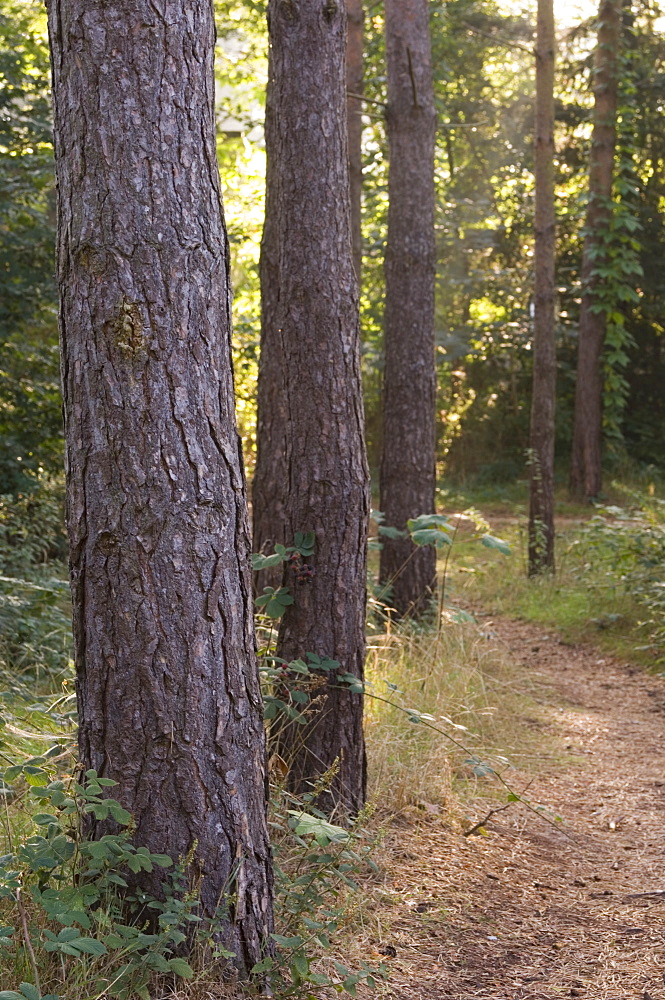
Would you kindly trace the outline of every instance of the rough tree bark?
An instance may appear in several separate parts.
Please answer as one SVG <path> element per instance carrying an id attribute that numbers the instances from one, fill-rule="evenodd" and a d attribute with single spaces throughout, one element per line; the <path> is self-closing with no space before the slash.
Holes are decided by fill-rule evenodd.
<path id="1" fill-rule="evenodd" d="M 118 782 L 115 794 L 136 819 L 135 842 L 178 859 L 193 851 L 192 876 L 200 891 L 203 914 L 211 917 L 228 894 L 234 898 L 223 934 L 244 973 L 260 958 L 271 926 L 271 868 L 264 799 L 264 739 L 253 630 L 244 473 L 235 421 L 231 363 L 228 249 L 221 206 L 214 134 L 214 28 L 212 0 L 140 0 L 94 3 L 89 0 L 49 0 L 59 217 L 57 251 L 66 436 L 67 502 L 82 765 Z M 147 891 L 160 894 L 160 875 L 144 873 L 136 878 Z M 106 824 L 91 824 L 93 837 L 108 831 Z"/>
<path id="2" fill-rule="evenodd" d="M 427 0 L 386 0 L 385 17 L 388 95 L 387 128 L 389 151 L 389 199 L 388 232 L 385 265 L 386 291 L 385 314 L 385 365 L 383 395 L 383 448 L 380 475 L 380 507 L 389 526 L 404 530 L 407 519 L 435 511 L 435 408 L 434 311 L 435 250 L 434 231 L 434 159 L 435 119 Z M 392 587 L 391 605 L 402 615 L 421 613 L 428 605 L 435 585 L 436 557 L 433 547 L 415 549 L 409 540 L 383 539 L 379 579 Z"/>
<path id="3" fill-rule="evenodd" d="M 537 19 L 536 66 L 535 165 L 535 262 L 533 376 L 530 437 L 529 575 L 554 571 L 554 460 L 556 381 L 555 300 L 555 215 L 554 192 L 554 90 L 555 34 L 553 0 L 539 0 Z"/>
<path id="4" fill-rule="evenodd" d="M 266 133 L 270 186 L 264 250 L 270 248 L 275 287 L 270 290 L 271 341 L 263 340 L 266 352 L 276 340 L 276 349 L 261 367 L 261 406 L 269 408 L 274 434 L 258 441 L 259 456 L 285 465 L 274 479 L 276 493 L 261 500 L 285 511 L 285 540 L 292 542 L 297 531 L 315 531 L 316 551 L 310 561 L 314 574 L 299 584 L 295 570 L 287 569 L 284 580 L 296 598 L 281 622 L 277 653 L 289 661 L 310 652 L 338 660 L 345 671 L 363 677 L 366 552 L 369 506 L 369 480 L 364 448 L 360 371 L 358 294 L 351 253 L 347 163 L 345 73 L 346 16 L 341 0 L 272 0 L 269 7 L 270 55 L 269 79 L 270 105 Z M 330 682 L 308 726 L 286 731 L 280 749 L 289 760 L 291 788 L 301 790 L 338 758 L 340 771 L 322 805 L 331 812 L 336 806 L 354 814 L 364 803 L 366 778 L 361 696 L 343 691 Z M 281 441 L 282 454 L 269 454 L 274 441 Z M 260 433 L 265 433 L 266 417 L 259 424 Z M 266 476 L 258 481 L 265 490 Z"/>
<path id="5" fill-rule="evenodd" d="M 347 123 L 350 193 L 351 215 L 351 231 L 354 267 L 358 283 L 360 283 L 362 267 L 362 130 L 362 98 L 364 91 L 363 45 L 364 39 L 364 17 L 363 0 L 346 0 L 347 16 L 346 76 L 347 96 Z"/>
<path id="6" fill-rule="evenodd" d="M 594 105 L 589 177 L 589 198 L 586 219 L 581 276 L 582 284 L 582 300 L 580 308 L 579 337 L 570 487 L 573 495 L 590 500 L 600 494 L 602 479 L 602 411 L 603 389 L 602 355 L 606 328 L 605 313 L 594 311 L 595 293 L 599 279 L 595 271 L 602 263 L 602 241 L 610 221 L 616 135 L 616 119 L 620 63 L 622 0 L 601 0 L 598 15 L 598 35 L 594 61 Z"/>

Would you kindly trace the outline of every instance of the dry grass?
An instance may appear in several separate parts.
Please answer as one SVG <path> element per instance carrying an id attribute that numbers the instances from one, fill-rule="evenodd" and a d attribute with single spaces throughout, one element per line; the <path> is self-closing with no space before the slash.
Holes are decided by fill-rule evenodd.
<path id="1" fill-rule="evenodd" d="M 376 948 L 378 940 L 394 947 L 393 974 L 384 994 L 396 1000 L 549 1000 L 560 995 L 591 1000 L 665 1000 L 662 970 L 665 913 L 662 862 L 663 773 L 662 716 L 665 711 L 665 683 L 624 666 L 590 648 L 568 646 L 534 626 L 498 620 L 493 626 L 517 676 L 528 678 L 531 698 L 507 721 L 508 731 L 536 726 L 546 757 L 529 770 L 534 782 L 531 794 L 565 819 L 559 831 L 516 804 L 488 825 L 488 835 L 465 838 L 437 817 L 407 810 L 392 823 L 387 835 L 384 877 L 364 915 L 365 948 Z M 482 797 L 468 803 L 477 810 Z"/>
<path id="2" fill-rule="evenodd" d="M 472 768 L 464 762 L 473 756 L 503 771 L 506 767 L 505 759 L 516 753 L 522 762 L 537 746 L 538 740 L 515 721 L 530 699 L 528 679 L 516 672 L 505 650 L 498 647 L 492 630 L 473 624 L 450 623 L 438 634 L 401 631 L 372 638 L 367 665 L 367 679 L 375 694 L 407 709 L 427 713 L 442 732 L 435 732 L 426 725 L 410 723 L 408 714 L 372 697 L 367 698 L 366 724 L 370 777 L 370 797 L 377 805 L 380 818 L 398 814 L 408 807 L 436 807 L 455 816 L 459 811 L 461 784 L 473 780 Z"/>
<path id="3" fill-rule="evenodd" d="M 486 836 L 463 837 L 461 828 L 499 802 L 491 777 L 473 778 L 466 763 L 467 751 L 447 748 L 447 740 L 382 702 L 368 699 L 367 726 L 372 795 L 379 806 L 372 823 L 380 837 L 374 857 L 380 870 L 361 879 L 358 893 L 348 892 L 346 915 L 333 942 L 333 953 L 347 964 L 386 961 L 392 974 L 373 994 L 360 987 L 358 996 L 414 1000 L 545 1000 L 557 996 L 612 1000 L 634 997 L 665 1000 L 662 973 L 665 909 L 662 878 L 663 767 L 662 715 L 665 711 L 665 683 L 624 667 L 590 648 L 572 647 L 537 625 L 483 619 L 483 625 L 451 625 L 438 637 L 412 631 L 373 638 L 368 674 L 376 690 L 405 706 L 427 712 L 480 758 L 507 756 L 516 767 L 503 773 L 519 788 L 531 780 L 530 797 L 563 816 L 564 824 L 545 823 L 518 803 L 489 822 Z M 225 989 L 200 986 L 173 995 L 169 1000 L 230 1000 Z M 467 727 L 469 732 L 453 729 L 441 716 Z M 403 693 L 390 693 L 386 681 Z"/>

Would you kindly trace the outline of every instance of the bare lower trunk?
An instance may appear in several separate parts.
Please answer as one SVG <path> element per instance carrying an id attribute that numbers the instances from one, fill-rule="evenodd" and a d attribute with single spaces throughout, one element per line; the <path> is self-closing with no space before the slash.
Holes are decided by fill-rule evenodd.
<path id="1" fill-rule="evenodd" d="M 386 0 L 385 12 L 388 89 L 387 128 L 390 160 L 388 234 L 385 264 L 386 290 L 385 317 L 385 363 L 383 397 L 383 446 L 380 480 L 380 505 L 387 525 L 403 530 L 409 518 L 435 511 L 435 416 L 434 309 L 435 248 L 434 237 L 434 152 L 435 122 L 427 0 Z M 428 606 L 435 584 L 435 550 L 430 547 L 416 549 L 408 540 L 383 539 L 379 579 L 392 588 L 390 602 L 400 615 L 419 614 Z"/>
<path id="2" fill-rule="evenodd" d="M 244 973 L 261 957 L 271 927 L 271 872 L 264 799 L 264 737 L 254 644 L 243 465 L 234 417 L 227 243 L 220 199 L 214 135 L 213 10 L 209 0 L 159 5 L 147 0 L 124 4 L 92 4 L 86 0 L 52 0 L 49 6 L 59 204 L 58 247 L 71 571 L 82 765 L 118 782 L 117 796 L 135 818 L 135 842 L 178 860 L 191 853 L 192 882 L 200 886 L 203 916 L 212 917 L 228 898 L 230 913 L 222 934 Z M 144 872 L 135 879 L 147 892 L 160 895 L 162 874 Z M 92 835 L 108 832 L 108 824 L 92 824 Z"/>
<path id="3" fill-rule="evenodd" d="M 536 57 L 535 208 L 535 264 L 533 385 L 530 438 L 529 576 L 554 570 L 554 459 L 556 380 L 555 301 L 555 220 L 554 187 L 554 84 L 555 40 L 553 0 L 539 0 Z"/>
<path id="4" fill-rule="evenodd" d="M 362 679 L 365 648 L 364 631 L 366 551 L 369 506 L 368 473 L 364 450 L 359 354 L 359 320 L 357 286 L 351 257 L 344 65 L 346 26 L 344 7 L 334 0 L 270 0 L 269 21 L 271 44 L 269 78 L 270 110 L 266 134 L 270 186 L 264 253 L 269 245 L 277 287 L 270 290 L 270 329 L 280 342 L 272 357 L 263 360 L 260 377 L 272 383 L 262 387 L 261 401 L 272 400 L 273 440 L 281 441 L 284 470 L 276 479 L 276 494 L 261 499 L 285 514 L 284 536 L 290 543 L 298 532 L 314 531 L 317 542 L 305 583 L 289 568 L 285 580 L 296 598 L 281 622 L 277 653 L 289 662 L 310 652 L 338 660 L 343 670 Z M 361 695 L 342 690 L 331 677 L 307 726 L 285 731 L 280 751 L 289 759 L 291 788 L 301 790 L 338 760 L 339 772 L 321 805 L 355 813 L 364 803 L 366 778 Z M 266 454 L 266 441 L 261 440 L 258 452 Z"/>
<path id="5" fill-rule="evenodd" d="M 603 386 L 602 357 L 607 319 L 603 312 L 594 311 L 595 295 L 599 280 L 597 271 L 603 264 L 602 245 L 611 217 L 611 200 L 616 138 L 616 118 L 620 60 L 622 0 L 601 0 L 598 17 L 598 37 L 594 63 L 594 122 L 590 158 L 589 193 L 582 264 L 582 300 L 580 308 L 578 357 L 570 486 L 573 495 L 590 500 L 600 494 L 602 478 L 602 408 Z"/>
<path id="6" fill-rule="evenodd" d="M 351 231 L 354 266 L 358 282 L 360 283 L 362 266 L 362 115 L 363 108 L 361 99 L 364 91 L 363 54 L 364 17 L 363 0 L 346 0 L 347 12 L 346 82 L 347 88 L 347 123 L 351 216 Z"/>

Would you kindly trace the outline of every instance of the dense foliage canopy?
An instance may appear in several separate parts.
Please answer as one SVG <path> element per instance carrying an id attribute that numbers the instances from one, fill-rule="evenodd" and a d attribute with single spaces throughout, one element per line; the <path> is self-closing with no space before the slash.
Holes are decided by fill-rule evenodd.
<path id="1" fill-rule="evenodd" d="M 439 373 L 439 473 L 449 478 L 510 479 L 523 474 L 527 444 L 531 362 L 533 237 L 533 12 L 516 14 L 495 0 L 448 0 L 430 5 L 437 110 L 437 287 L 436 330 Z M 0 493 L 31 489 L 40 474 L 58 471 L 61 459 L 53 269 L 54 195 L 45 14 L 37 0 L 2 0 L 0 11 Z M 664 247 L 665 140 L 661 126 L 665 91 L 665 45 L 657 3 L 639 0 L 623 18 L 629 43 L 622 64 L 619 133 L 610 269 L 604 282 L 610 321 L 606 353 L 605 417 L 608 461 L 665 466 L 665 406 L 660 389 L 664 374 L 662 302 L 665 278 L 659 265 Z M 262 122 L 267 60 L 267 38 L 262 5 L 219 0 L 218 99 L 219 150 L 233 258 L 236 365 L 239 419 L 251 465 L 259 332 L 258 261 L 265 163 Z M 558 24 L 559 62 L 556 86 L 557 330 L 559 365 L 557 455 L 563 475 L 569 450 L 591 107 L 591 58 L 594 42 L 592 8 L 586 20 Z M 387 215 L 387 168 L 382 7 L 373 5 L 366 14 L 362 326 L 368 442 L 371 467 L 376 468 L 380 451 L 380 390 L 382 363 L 383 254 Z"/>

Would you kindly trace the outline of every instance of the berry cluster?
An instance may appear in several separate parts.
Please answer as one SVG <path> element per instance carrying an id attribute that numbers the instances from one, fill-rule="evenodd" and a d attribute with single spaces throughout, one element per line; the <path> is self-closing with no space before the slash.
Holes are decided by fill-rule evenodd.
<path id="1" fill-rule="evenodd" d="M 296 581 L 300 584 L 304 584 L 311 581 L 314 574 L 314 567 L 310 564 L 305 562 L 300 552 L 296 551 L 289 556 L 289 565 L 296 575 Z"/>

